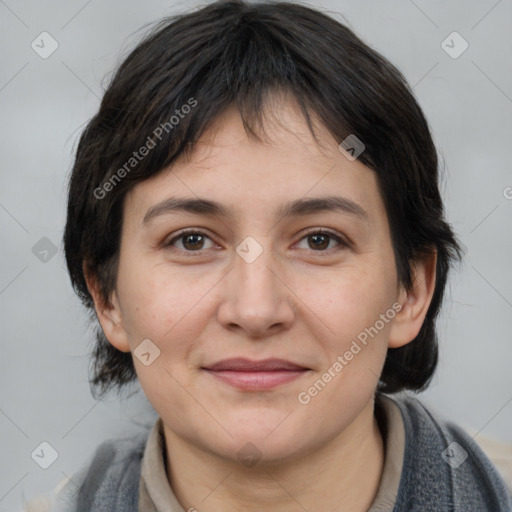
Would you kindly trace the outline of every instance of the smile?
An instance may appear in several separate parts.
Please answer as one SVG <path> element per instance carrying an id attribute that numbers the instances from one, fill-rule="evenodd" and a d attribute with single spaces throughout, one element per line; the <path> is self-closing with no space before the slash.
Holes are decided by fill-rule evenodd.
<path id="1" fill-rule="evenodd" d="M 242 358 L 234 359 L 225 360 L 202 368 L 215 378 L 231 386 L 241 390 L 252 391 L 268 390 L 293 381 L 306 374 L 310 369 L 286 360 L 278 359 L 269 359 L 262 361 L 252 361 Z"/>

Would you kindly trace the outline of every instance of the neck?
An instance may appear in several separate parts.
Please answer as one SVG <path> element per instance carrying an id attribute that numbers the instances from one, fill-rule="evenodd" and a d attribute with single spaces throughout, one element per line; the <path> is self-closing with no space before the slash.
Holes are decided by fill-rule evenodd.
<path id="1" fill-rule="evenodd" d="M 384 449 L 383 442 L 374 413 L 374 404 L 372 400 L 358 417 L 342 432 L 319 448 L 298 457 L 291 458 L 285 462 L 258 462 L 254 467 L 245 467 L 236 461 L 228 460 L 201 449 L 178 436 L 164 425 L 167 455 L 167 473 L 170 484 L 177 498 L 186 510 L 202 512 L 249 511 L 295 512 L 301 510 L 339 511 L 341 502 L 344 509 L 353 512 L 365 512 L 371 505 L 379 487 L 384 461 Z"/>

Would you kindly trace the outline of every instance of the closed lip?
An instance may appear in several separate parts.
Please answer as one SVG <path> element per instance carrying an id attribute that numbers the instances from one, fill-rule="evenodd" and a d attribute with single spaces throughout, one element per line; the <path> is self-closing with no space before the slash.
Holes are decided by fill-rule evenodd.
<path id="1" fill-rule="evenodd" d="M 250 372 L 292 371 L 308 370 L 309 368 L 303 366 L 284 359 L 272 358 L 258 361 L 245 358 L 232 358 L 219 361 L 211 365 L 205 366 L 202 368 L 211 371 L 227 371 Z"/>

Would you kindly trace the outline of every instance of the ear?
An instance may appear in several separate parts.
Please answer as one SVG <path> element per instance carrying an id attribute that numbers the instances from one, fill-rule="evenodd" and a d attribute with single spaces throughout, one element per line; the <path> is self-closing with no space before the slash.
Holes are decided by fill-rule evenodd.
<path id="1" fill-rule="evenodd" d="M 436 275 L 437 251 L 427 255 L 420 260 L 415 262 L 412 266 L 412 289 L 408 292 L 401 285 L 398 301 L 402 306 L 402 309 L 398 312 L 393 321 L 391 326 L 388 344 L 389 348 L 397 348 L 405 345 L 413 340 L 418 334 L 422 326 L 433 296 L 435 287 Z"/>
<path id="2" fill-rule="evenodd" d="M 84 275 L 89 292 L 93 298 L 96 314 L 106 338 L 113 346 L 122 352 L 130 352 L 130 346 L 126 330 L 123 325 L 121 311 L 116 291 L 114 289 L 106 305 L 100 292 L 96 276 L 90 273 L 84 261 L 83 266 Z"/>

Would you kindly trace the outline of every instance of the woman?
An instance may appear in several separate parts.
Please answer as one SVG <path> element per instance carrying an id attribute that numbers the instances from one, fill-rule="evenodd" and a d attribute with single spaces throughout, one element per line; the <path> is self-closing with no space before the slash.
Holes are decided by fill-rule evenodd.
<path id="1" fill-rule="evenodd" d="M 103 97 L 101 108 L 82 133 L 70 182 L 64 246 L 73 288 L 99 321 L 92 382 L 101 393 L 137 379 L 159 417 L 148 436 L 131 440 L 106 442 L 59 496 L 58 510 L 224 511 L 229 510 L 276 511 L 509 511 L 512 505 L 503 480 L 475 442 L 458 427 L 432 415 L 417 399 L 400 392 L 424 390 L 435 371 L 438 351 L 435 324 L 451 264 L 460 257 L 459 245 L 444 217 L 437 176 L 438 162 L 428 125 L 406 82 L 397 69 L 337 21 L 313 9 L 290 3 L 251 3 L 232 1 L 213 3 L 197 11 L 163 20 L 123 62 Z"/>

